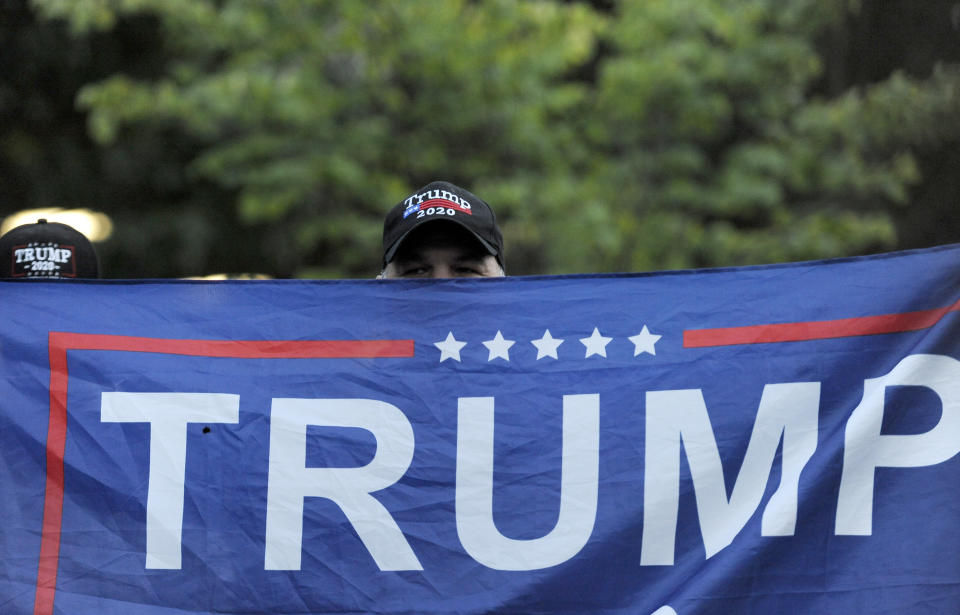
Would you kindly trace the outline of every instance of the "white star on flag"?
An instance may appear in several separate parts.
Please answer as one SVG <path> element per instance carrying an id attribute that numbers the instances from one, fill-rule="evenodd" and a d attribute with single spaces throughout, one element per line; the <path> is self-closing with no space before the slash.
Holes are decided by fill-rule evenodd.
<path id="1" fill-rule="evenodd" d="M 663 335 L 652 335 L 645 324 L 640 333 L 628 338 L 635 346 L 634 356 L 644 353 L 648 353 L 652 355 L 656 355 L 655 344 Z"/>
<path id="2" fill-rule="evenodd" d="M 583 343 L 586 348 L 585 359 L 595 354 L 606 358 L 606 346 L 613 338 L 602 336 L 597 327 L 595 327 L 591 336 L 586 338 L 580 338 L 581 343 Z"/>
<path id="3" fill-rule="evenodd" d="M 490 340 L 481 343 L 488 348 L 489 352 L 488 361 L 491 361 L 496 358 L 501 358 L 509 362 L 509 349 L 516 341 L 504 339 L 500 330 L 498 330 L 494 338 Z"/>
<path id="4" fill-rule="evenodd" d="M 441 363 L 447 359 L 451 358 L 459 362 L 461 361 L 460 356 L 460 351 L 466 344 L 466 342 L 462 342 L 455 339 L 451 331 L 449 332 L 447 337 L 444 341 L 433 343 L 441 352 L 440 361 Z"/>
<path id="5" fill-rule="evenodd" d="M 558 360 L 557 348 L 563 343 L 564 339 L 557 339 L 552 337 L 550 332 L 547 328 L 542 338 L 530 341 L 537 349 L 537 360 L 548 356 Z"/>

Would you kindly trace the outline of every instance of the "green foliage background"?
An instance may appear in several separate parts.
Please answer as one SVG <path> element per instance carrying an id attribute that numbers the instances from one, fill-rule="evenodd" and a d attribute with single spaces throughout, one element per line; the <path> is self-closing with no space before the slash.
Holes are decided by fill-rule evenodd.
<path id="1" fill-rule="evenodd" d="M 845 0 L 660 0 L 573 2 L 554 0 L 35 0 L 16 8 L 23 21 L 3 30 L 33 64 L 59 74 L 72 62 L 78 65 L 69 83 L 45 97 L 72 96 L 77 106 L 61 122 L 83 121 L 88 132 L 63 146 L 85 160 L 76 178 L 39 191 L 30 183 L 47 181 L 51 143 L 26 124 L 0 131 L 0 170 L 27 187 L 9 191 L 4 210 L 40 204 L 84 204 L 108 212 L 118 220 L 118 236 L 102 247 L 109 277 L 205 275 L 217 270 L 311 277 L 370 277 L 378 271 L 382 214 L 410 191 L 434 179 L 448 179 L 483 196 L 497 210 L 507 239 L 507 270 L 514 274 L 631 271 L 745 264 L 833 257 L 959 240 L 955 213 L 960 171 L 960 17 L 952 2 L 876 2 Z M 890 53 L 904 31 L 929 43 L 919 51 Z M 32 86 L 7 77 L 7 91 Z M 42 35 L 53 44 L 29 47 Z M 902 23 L 884 21 L 899 11 Z"/>

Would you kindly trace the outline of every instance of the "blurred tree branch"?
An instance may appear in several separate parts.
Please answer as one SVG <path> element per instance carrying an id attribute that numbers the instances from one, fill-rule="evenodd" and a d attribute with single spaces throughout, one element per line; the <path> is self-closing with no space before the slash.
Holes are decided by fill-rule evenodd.
<path id="1" fill-rule="evenodd" d="M 817 0 L 678 0 L 671 2 L 583 2 L 488 0 L 370 1 L 32 0 L 41 16 L 70 26 L 75 38 L 107 35 L 132 17 L 150 16 L 162 38 L 163 69 L 146 76 L 119 71 L 82 86 L 77 99 L 94 139 L 108 150 L 159 131 L 195 144 L 186 180 L 215 186 L 231 199 L 232 216 L 246 227 L 264 273 L 366 278 L 376 270 L 382 213 L 411 189 L 441 177 L 466 186 L 494 204 L 506 229 L 509 269 L 514 274 L 641 270 L 755 263 L 849 255 L 898 247 L 896 226 L 933 155 L 956 147 L 960 122 L 960 69 L 946 62 L 926 74 L 874 71 L 871 77 L 823 62 L 850 64 L 862 19 L 876 18 L 879 3 Z M 933 13 L 949 4 L 937 1 L 921 7 L 897 2 L 894 11 Z"/>

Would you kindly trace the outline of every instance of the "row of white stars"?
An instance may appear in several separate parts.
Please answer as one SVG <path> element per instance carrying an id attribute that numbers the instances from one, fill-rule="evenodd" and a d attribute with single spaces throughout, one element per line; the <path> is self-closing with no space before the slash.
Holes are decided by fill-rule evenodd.
<path id="1" fill-rule="evenodd" d="M 595 355 L 606 358 L 606 347 L 614 338 L 603 336 L 595 326 L 591 336 L 578 339 L 585 348 L 585 359 Z M 493 339 L 481 342 L 489 351 L 488 362 L 498 358 L 510 362 L 509 352 L 515 341 L 504 338 L 499 329 Z M 638 334 L 627 338 L 634 344 L 634 356 L 646 353 L 656 355 L 655 344 L 662 336 L 651 333 L 645 324 Z M 537 360 L 548 357 L 558 359 L 558 348 L 565 340 L 561 338 L 554 338 L 548 328 L 540 339 L 530 341 L 537 349 Z M 456 339 L 451 330 L 444 341 L 433 343 L 441 351 L 440 362 L 450 359 L 461 362 L 460 352 L 468 343 Z"/>

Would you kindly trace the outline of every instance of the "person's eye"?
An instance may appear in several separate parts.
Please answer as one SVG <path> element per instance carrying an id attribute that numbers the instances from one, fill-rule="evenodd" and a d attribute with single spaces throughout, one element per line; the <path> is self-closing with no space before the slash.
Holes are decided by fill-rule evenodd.
<path id="1" fill-rule="evenodd" d="M 401 274 L 404 277 L 414 277 L 426 275 L 428 272 L 428 268 L 423 265 L 411 265 L 403 268 L 402 267 Z"/>
<path id="2" fill-rule="evenodd" d="M 459 275 L 464 276 L 475 276 L 482 275 L 482 271 L 479 267 L 472 265 L 461 265 L 455 268 L 455 272 Z"/>

